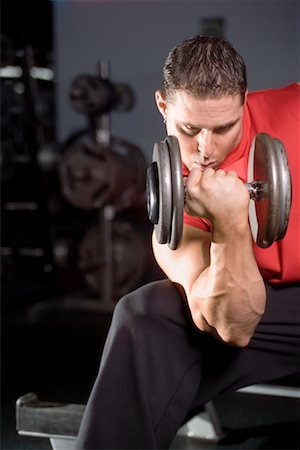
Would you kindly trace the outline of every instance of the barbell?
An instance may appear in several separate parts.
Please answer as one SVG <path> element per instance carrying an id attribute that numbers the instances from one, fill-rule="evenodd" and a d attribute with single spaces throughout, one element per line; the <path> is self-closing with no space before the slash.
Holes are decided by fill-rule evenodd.
<path id="1" fill-rule="evenodd" d="M 249 153 L 247 181 L 245 185 L 250 194 L 249 215 L 249 223 L 254 241 L 260 248 L 267 248 L 275 241 L 283 239 L 287 230 L 290 212 L 292 196 L 292 182 L 286 153 L 283 143 L 278 139 L 273 138 L 266 133 L 259 133 L 253 139 Z M 152 162 L 147 170 L 146 185 L 147 207 L 148 217 L 154 226 L 157 241 L 161 244 L 168 244 L 170 249 L 175 250 L 180 246 L 183 227 L 183 215 L 185 203 L 185 190 L 183 178 L 181 157 L 179 144 L 176 136 L 168 136 L 165 140 L 154 144 Z"/>

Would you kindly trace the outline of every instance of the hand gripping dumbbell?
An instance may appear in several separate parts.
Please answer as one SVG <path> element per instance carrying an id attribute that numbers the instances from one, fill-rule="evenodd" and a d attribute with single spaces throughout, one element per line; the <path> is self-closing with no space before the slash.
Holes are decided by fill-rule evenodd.
<path id="1" fill-rule="evenodd" d="M 254 240 L 259 247 L 267 248 L 275 241 L 283 239 L 287 229 L 290 213 L 292 194 L 292 182 L 286 153 L 283 143 L 265 133 L 259 133 L 254 138 L 249 152 L 247 181 L 245 185 L 249 192 L 250 197 L 249 216 L 250 227 Z M 176 136 L 168 136 L 165 140 L 154 144 L 152 162 L 147 171 L 147 209 L 149 219 L 154 225 L 157 241 L 161 244 L 167 243 L 172 250 L 178 249 L 181 241 L 183 225 L 183 215 L 185 200 L 185 191 L 182 172 L 182 164 L 179 144 Z"/>

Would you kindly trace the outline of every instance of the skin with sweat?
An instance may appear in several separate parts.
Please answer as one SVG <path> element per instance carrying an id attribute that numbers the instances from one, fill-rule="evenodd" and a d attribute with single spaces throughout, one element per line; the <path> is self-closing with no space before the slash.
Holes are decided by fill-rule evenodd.
<path id="1" fill-rule="evenodd" d="M 244 105 L 239 94 L 217 98 L 198 98 L 187 92 L 178 90 L 171 99 L 166 100 L 163 92 L 157 91 L 155 95 L 158 108 L 166 122 L 167 134 L 176 136 L 179 141 L 182 160 L 191 172 L 186 181 L 187 192 L 185 210 L 191 215 L 209 219 L 212 224 L 211 233 L 184 224 L 181 247 L 174 251 L 164 245 L 158 244 L 153 233 L 153 250 L 157 261 L 161 268 L 172 281 L 179 283 L 184 287 L 193 319 L 196 326 L 201 330 L 209 333 L 226 343 L 243 347 L 248 344 L 265 309 L 266 296 L 265 287 L 254 257 L 251 233 L 248 222 L 249 194 L 243 183 L 234 172 L 226 172 L 218 168 L 232 150 L 241 140 L 243 129 L 242 125 Z"/>

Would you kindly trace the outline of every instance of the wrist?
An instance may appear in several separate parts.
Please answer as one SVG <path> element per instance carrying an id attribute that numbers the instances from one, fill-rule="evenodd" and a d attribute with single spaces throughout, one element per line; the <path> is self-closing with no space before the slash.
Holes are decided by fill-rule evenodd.
<path id="1" fill-rule="evenodd" d="M 227 222 L 219 222 L 215 221 L 217 222 L 212 222 L 212 242 L 219 243 L 224 243 L 234 241 L 241 239 L 251 239 L 251 233 L 248 221 L 247 222 L 243 221 Z"/>

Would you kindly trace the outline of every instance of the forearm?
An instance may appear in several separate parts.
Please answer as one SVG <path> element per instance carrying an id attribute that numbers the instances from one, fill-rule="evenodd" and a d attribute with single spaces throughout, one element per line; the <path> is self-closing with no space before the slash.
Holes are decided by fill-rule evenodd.
<path id="1" fill-rule="evenodd" d="M 227 343 L 240 346 L 247 345 L 253 334 L 256 326 L 260 320 L 265 308 L 266 297 L 265 286 L 254 257 L 249 227 L 241 231 L 233 230 L 227 235 L 214 232 L 210 250 L 210 264 L 205 270 L 201 272 L 187 293 L 188 300 L 194 322 L 198 328 L 214 335 Z"/>

